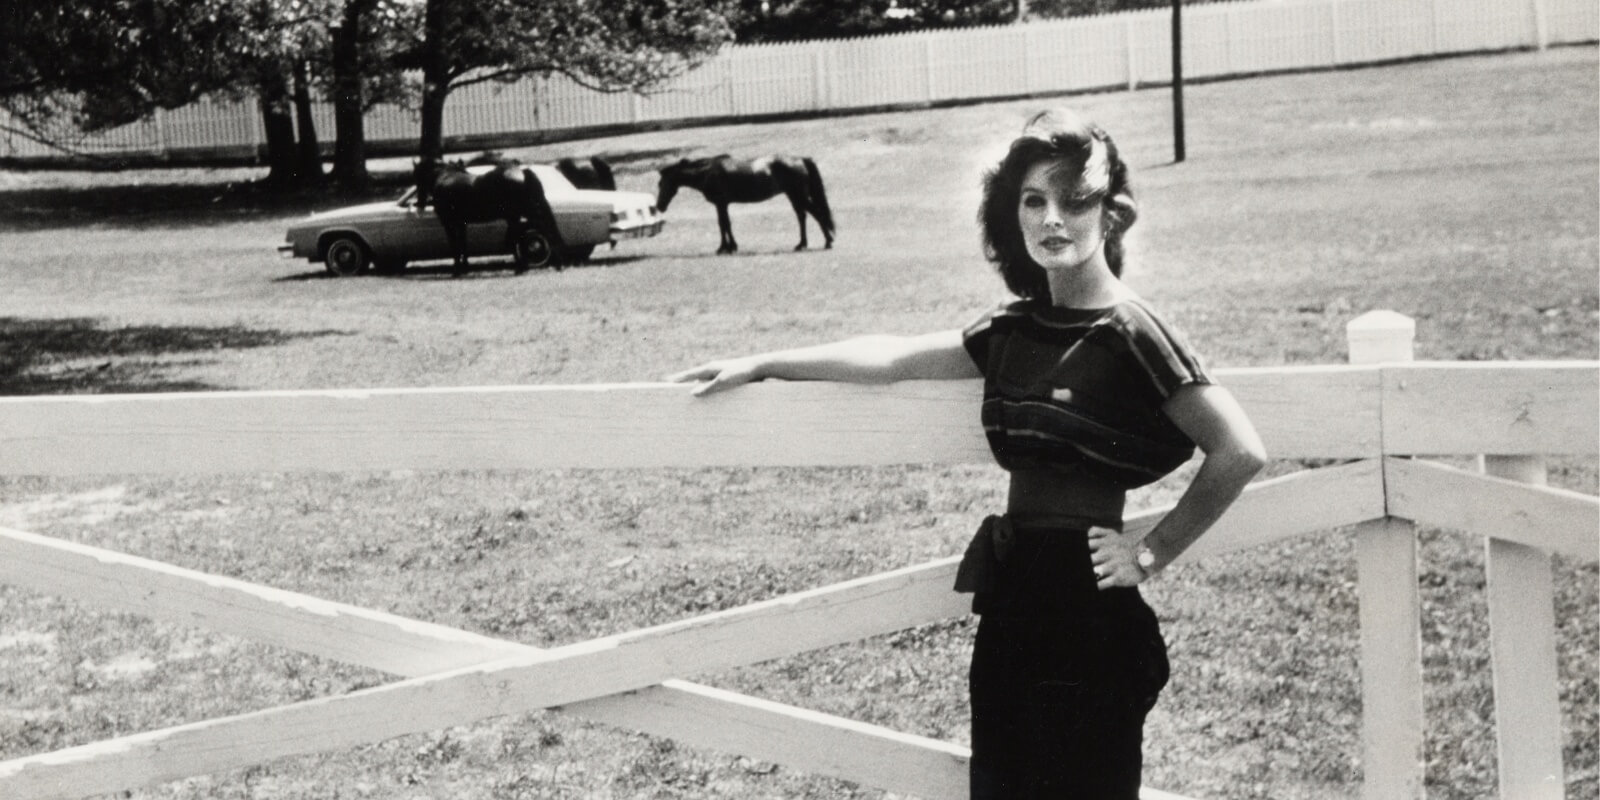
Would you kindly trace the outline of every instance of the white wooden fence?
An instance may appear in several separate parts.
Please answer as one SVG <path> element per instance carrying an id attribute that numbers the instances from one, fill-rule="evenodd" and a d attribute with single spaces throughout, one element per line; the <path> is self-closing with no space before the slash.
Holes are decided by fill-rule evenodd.
<path id="1" fill-rule="evenodd" d="M 732 118 L 921 104 L 1171 83 L 1169 14 L 1159 9 L 1017 25 L 775 45 L 737 45 L 651 96 L 595 93 L 563 78 L 464 87 L 449 98 L 444 121 L 446 137 L 475 139 L 524 134 L 531 140 L 554 132 L 631 127 L 688 120 Z M 1185 13 L 1184 75 L 1191 79 L 1332 67 L 1456 53 L 1525 48 L 1600 40 L 1600 6 L 1591 0 L 1248 0 L 1192 6 Z M 195 151 L 255 155 L 264 141 L 255 105 L 202 102 L 87 139 L 78 149 L 97 154 L 179 155 Z M 366 116 L 368 140 L 413 146 L 420 128 L 414 111 L 382 106 Z M 16 136 L 0 139 L 0 158 L 43 158 L 59 153 Z M 315 114 L 324 140 L 333 129 L 332 108 L 322 103 Z"/>
<path id="2" fill-rule="evenodd" d="M 583 717 L 911 795 L 951 799 L 966 797 L 965 748 L 687 682 L 680 679 L 963 615 L 969 599 L 951 591 L 957 556 L 658 626 L 545 650 L 19 531 L 0 528 L 0 581 L 107 608 L 195 626 L 393 673 L 401 679 L 375 688 L 0 762 L 0 797 L 19 800 L 82 797 L 555 706 Z M 1363 798 L 1378 800 L 1422 798 L 1424 724 L 1415 524 L 1457 529 L 1485 537 L 1501 797 L 1519 799 L 1564 797 L 1551 554 L 1600 561 L 1600 498 L 1543 486 L 1542 456 L 1600 452 L 1600 362 L 1411 363 L 1411 320 L 1375 311 L 1350 324 L 1351 365 L 1219 370 L 1254 419 L 1274 457 L 1350 460 L 1257 483 L 1184 558 L 1195 559 L 1341 526 L 1356 525 L 1363 705 Z M 699 400 L 681 386 L 647 385 L 218 393 L 0 398 L 0 473 L 47 476 L 395 469 L 619 468 L 733 465 L 869 465 L 987 461 L 974 381 L 869 386 L 770 382 Z M 1484 453 L 1487 476 L 1419 459 Z M 1165 509 L 1133 514 L 1127 528 L 1147 532 Z M 1144 800 L 1179 797 L 1147 788 Z"/>

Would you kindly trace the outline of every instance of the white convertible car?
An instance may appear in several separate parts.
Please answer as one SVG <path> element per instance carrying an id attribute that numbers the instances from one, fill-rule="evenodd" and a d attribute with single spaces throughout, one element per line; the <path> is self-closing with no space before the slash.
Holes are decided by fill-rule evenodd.
<path id="1" fill-rule="evenodd" d="M 444 228 L 430 208 L 418 208 L 414 186 L 396 201 L 366 204 L 317 213 L 287 228 L 286 243 L 277 248 L 282 257 L 303 259 L 323 264 L 330 273 L 342 276 L 358 275 L 371 267 L 381 272 L 399 272 L 409 263 L 452 258 Z M 637 192 L 577 189 L 553 166 L 527 165 L 538 174 L 566 248 L 550 258 L 571 264 L 586 260 L 597 245 L 657 235 L 665 222 L 651 195 Z M 504 221 L 468 225 L 468 257 L 512 255 L 506 250 Z M 475 172 L 492 167 L 472 167 Z"/>

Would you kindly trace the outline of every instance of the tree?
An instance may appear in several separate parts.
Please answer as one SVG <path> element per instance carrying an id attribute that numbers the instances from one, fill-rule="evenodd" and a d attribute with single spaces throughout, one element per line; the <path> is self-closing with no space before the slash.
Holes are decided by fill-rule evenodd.
<path id="1" fill-rule="evenodd" d="M 442 155 L 443 105 L 454 88 L 484 81 L 510 81 L 537 74 L 562 74 L 599 91 L 648 91 L 706 59 L 733 36 L 724 18 L 732 0 L 431 0 L 422 5 L 406 0 L 83 0 L 69 5 L 35 0 L 14 0 L 0 6 L 5 57 L 0 60 L 0 110 L 10 112 L 7 130 L 70 148 L 71 137 L 141 120 L 161 109 L 177 108 L 211 95 L 240 100 L 253 96 L 262 111 L 270 185 L 291 186 L 321 176 L 320 144 L 309 112 L 314 88 L 334 102 L 336 133 L 334 174 L 342 183 L 366 182 L 364 113 L 376 103 L 421 101 L 421 151 L 435 157 Z M 421 68 L 422 87 L 408 86 L 403 72 Z"/>
<path id="2" fill-rule="evenodd" d="M 739 42 L 776 42 L 863 36 L 956 27 L 1000 25 L 1032 19 L 1049 19 L 1166 6 L 1171 0 L 864 0 L 740 0 L 733 22 Z"/>
<path id="3" fill-rule="evenodd" d="M 317 62 L 324 77 L 320 87 L 334 106 L 335 140 L 332 175 L 335 181 L 346 187 L 359 188 L 368 183 L 369 177 L 366 166 L 364 114 L 379 102 L 402 102 L 411 96 L 397 63 L 407 44 L 415 40 L 414 32 L 421 24 L 416 4 L 395 0 L 344 0 L 336 16 L 328 21 L 326 57 Z"/>
<path id="4" fill-rule="evenodd" d="M 508 82 L 535 75 L 562 74 L 595 91 L 647 91 L 701 63 L 733 37 L 727 21 L 728 0 L 542 0 L 427 0 L 415 61 L 422 71 L 420 153 L 425 160 L 443 158 L 443 110 L 449 94 L 462 86 L 491 81 Z"/>
<path id="5" fill-rule="evenodd" d="M 144 120 L 160 109 L 175 109 L 212 95 L 240 100 L 254 93 L 262 109 L 267 144 L 270 184 L 291 185 L 320 174 L 320 161 L 310 147 L 297 150 L 293 108 L 296 90 L 294 70 L 314 34 L 318 11 L 330 0 L 84 0 L 70 4 L 25 0 L 12 0 L 4 16 L 6 52 L 0 63 L 0 108 L 8 113 L 7 130 L 70 151 L 85 134 Z M 301 130 L 314 145 L 315 134 L 304 114 Z"/>
<path id="6" fill-rule="evenodd" d="M 236 55 L 249 46 L 242 35 L 249 23 L 238 4 L 227 0 L 88 0 L 67 4 L 33 0 L 9 0 L 3 13 L 4 58 L 0 58 L 0 109 L 8 113 L 7 131 L 68 149 L 77 135 L 127 124 L 148 117 L 156 108 L 178 108 L 205 94 L 234 87 L 248 73 Z"/>
<path id="7" fill-rule="evenodd" d="M 1016 19 L 1016 0 L 868 0 L 864 2 L 849 0 L 741 0 L 736 22 L 738 39 L 742 42 L 773 42 L 863 36 L 949 27 L 1005 24 Z"/>

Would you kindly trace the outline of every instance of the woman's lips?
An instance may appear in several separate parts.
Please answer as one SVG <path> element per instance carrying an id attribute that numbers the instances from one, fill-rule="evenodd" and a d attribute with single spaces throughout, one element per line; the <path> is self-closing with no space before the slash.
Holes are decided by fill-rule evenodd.
<path id="1" fill-rule="evenodd" d="M 1071 244 L 1072 240 L 1062 237 L 1047 237 L 1039 243 L 1045 248 L 1054 250 L 1065 248 Z"/>

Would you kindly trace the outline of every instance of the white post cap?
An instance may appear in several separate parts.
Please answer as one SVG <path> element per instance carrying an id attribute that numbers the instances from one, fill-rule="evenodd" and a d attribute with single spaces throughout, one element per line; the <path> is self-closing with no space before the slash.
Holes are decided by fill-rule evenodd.
<path id="1" fill-rule="evenodd" d="M 1392 310 L 1373 310 L 1350 321 L 1346 327 L 1350 364 L 1370 364 L 1395 361 L 1411 361 L 1413 357 L 1413 346 L 1415 334 L 1415 320 Z"/>

